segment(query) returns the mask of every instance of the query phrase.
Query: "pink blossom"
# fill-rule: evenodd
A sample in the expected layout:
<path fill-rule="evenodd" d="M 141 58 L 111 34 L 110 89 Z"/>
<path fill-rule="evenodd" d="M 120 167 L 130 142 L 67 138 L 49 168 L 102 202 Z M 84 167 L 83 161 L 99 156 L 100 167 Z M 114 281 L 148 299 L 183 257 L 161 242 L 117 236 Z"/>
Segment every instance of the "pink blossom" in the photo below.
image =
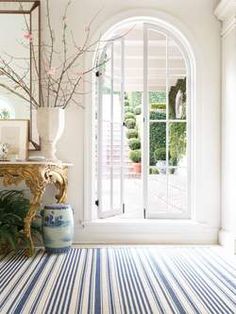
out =
<path fill-rule="evenodd" d="M 89 32 L 90 31 L 90 27 L 88 26 L 85 27 L 85 32 Z"/>
<path fill-rule="evenodd" d="M 24 38 L 28 40 L 30 41 L 28 42 L 32 42 L 33 41 L 33 37 L 32 33 L 28 32 L 24 34 Z"/>
<path fill-rule="evenodd" d="M 49 69 L 47 73 L 49 76 L 54 76 L 56 73 L 56 69 L 53 67 Z"/>

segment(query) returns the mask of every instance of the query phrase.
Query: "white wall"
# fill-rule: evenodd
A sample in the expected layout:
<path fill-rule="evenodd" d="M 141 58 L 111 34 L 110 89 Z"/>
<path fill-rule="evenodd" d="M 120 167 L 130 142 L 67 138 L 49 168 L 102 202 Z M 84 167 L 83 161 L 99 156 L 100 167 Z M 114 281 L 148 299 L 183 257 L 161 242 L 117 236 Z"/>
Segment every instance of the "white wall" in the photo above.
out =
<path fill-rule="evenodd" d="M 235 104 L 236 96 L 236 34 L 236 14 L 235 1 L 231 0 L 224 0 L 220 2 L 216 12 L 217 17 L 223 22 L 222 25 L 222 110 L 221 115 L 222 137 L 222 162 L 221 166 L 222 176 L 222 186 L 221 193 L 222 197 L 221 208 L 221 220 L 220 243 L 226 247 L 232 252 L 236 253 L 236 170 L 235 165 L 236 155 L 236 143 L 235 139 L 236 129 L 236 108 Z"/>
<path fill-rule="evenodd" d="M 235 104 L 236 96 L 236 77 L 235 73 L 236 65 L 236 33 L 235 30 L 223 39 L 223 88 L 222 119 L 222 228 L 228 231 L 234 230 L 236 223 L 236 210 L 235 206 L 236 202 L 236 167 L 234 166 L 236 158 L 236 147 L 235 143 L 236 125 L 235 121 L 236 113 L 236 108 Z"/>
<path fill-rule="evenodd" d="M 196 146 L 195 162 L 196 170 L 196 204 L 195 221 L 202 223 L 212 235 L 201 234 L 202 229 L 196 229 L 194 242 L 216 242 L 220 221 L 220 25 L 214 16 L 214 10 L 217 0 L 162 0 L 105 0 L 101 1 L 93 0 L 74 1 L 69 12 L 68 20 L 78 40 L 84 36 L 84 28 L 100 9 L 100 14 L 96 18 L 92 30 L 94 31 L 104 25 L 104 30 L 119 20 L 119 16 L 127 17 L 135 14 L 136 9 L 139 16 L 141 11 L 159 15 L 164 14 L 169 21 L 177 24 L 191 43 L 196 57 L 197 73 L 195 118 L 196 122 L 195 128 L 196 134 L 195 142 Z M 64 160 L 72 162 L 75 166 L 70 170 L 69 181 L 69 201 L 75 209 L 76 232 L 75 241 L 94 241 L 109 238 L 110 230 L 105 230 L 103 225 L 103 232 L 93 233 L 95 229 L 89 227 L 79 228 L 79 219 L 83 220 L 84 202 L 84 158 L 89 159 L 89 152 L 84 156 L 84 139 L 90 136 L 89 125 L 85 123 L 86 111 L 71 106 L 66 112 L 66 126 L 64 135 L 58 145 L 58 157 Z M 57 23 L 56 27 L 59 33 L 61 30 L 58 17 L 62 14 L 66 0 L 49 0 L 52 7 L 53 22 Z M 88 103 L 84 103 L 88 114 L 92 105 L 90 97 L 86 97 Z M 137 228 L 127 232 L 134 238 Z M 177 231 L 181 233 L 181 225 Z M 129 235 L 125 239 L 129 242 Z"/>

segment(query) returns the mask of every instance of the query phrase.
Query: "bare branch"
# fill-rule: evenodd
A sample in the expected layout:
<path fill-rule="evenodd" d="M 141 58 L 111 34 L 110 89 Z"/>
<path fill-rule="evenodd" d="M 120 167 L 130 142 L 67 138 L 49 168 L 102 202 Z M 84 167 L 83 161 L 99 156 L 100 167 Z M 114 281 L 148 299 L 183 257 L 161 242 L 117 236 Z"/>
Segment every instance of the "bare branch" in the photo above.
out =
<path fill-rule="evenodd" d="M 12 89 L 6 85 L 1 83 L 0 82 L 0 87 L 3 88 L 13 94 L 30 103 L 30 99 L 29 99 L 25 97 L 21 94 Z"/>

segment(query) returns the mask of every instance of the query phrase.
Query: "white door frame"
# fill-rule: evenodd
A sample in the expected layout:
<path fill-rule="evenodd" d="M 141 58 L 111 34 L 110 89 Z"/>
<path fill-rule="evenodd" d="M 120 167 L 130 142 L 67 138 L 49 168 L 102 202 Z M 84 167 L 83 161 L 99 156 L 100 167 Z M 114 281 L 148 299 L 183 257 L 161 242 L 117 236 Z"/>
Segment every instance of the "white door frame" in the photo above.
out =
<path fill-rule="evenodd" d="M 194 54 L 189 42 L 188 43 L 189 37 L 191 44 L 196 52 L 197 48 L 194 43 L 193 39 L 186 28 L 177 21 L 173 20 L 170 16 L 163 14 L 157 15 L 154 11 L 146 10 L 150 15 L 150 17 L 139 17 L 137 13 L 132 18 L 133 10 L 124 14 L 122 20 L 122 15 L 116 17 L 117 21 L 121 21 L 116 24 L 119 25 L 133 21 L 143 20 L 152 25 L 162 26 L 164 30 L 174 36 L 175 40 L 177 39 L 183 49 L 187 62 L 188 79 L 187 80 L 187 96 L 191 104 L 191 108 L 195 113 L 196 93 L 195 95 L 196 81 L 196 62 Z M 94 153 L 91 156 L 89 153 L 90 151 L 94 152 L 93 148 L 93 140 L 92 140 L 94 132 L 93 123 L 91 123 L 91 119 L 94 115 L 94 109 L 86 110 L 86 123 L 89 127 L 88 134 L 85 138 L 85 179 L 87 183 L 94 179 L 93 175 L 94 173 L 92 163 L 94 160 Z M 90 189 L 85 188 L 85 210 L 84 212 L 85 222 L 97 217 L 90 208 L 94 208 L 94 188 Z M 196 207 L 195 198 L 196 193 L 195 190 L 196 186 L 195 177 L 195 162 L 191 157 L 190 166 L 192 170 L 191 183 L 192 207 L 192 218 L 196 218 L 195 205 Z M 109 25 L 113 25 L 109 30 L 108 26 L 106 34 L 103 27 L 102 33 L 105 33 L 104 38 L 111 32 L 111 30 L 117 28 L 111 20 Z M 190 139 L 192 139 L 196 131 L 192 119 L 191 123 L 193 132 L 189 132 Z M 164 19 L 172 21 L 174 26 L 176 23 L 183 32 L 183 34 L 169 22 L 165 22 Z M 193 141 L 191 141 L 191 147 L 189 147 L 189 151 L 195 155 L 195 145 L 193 145 Z M 91 97 L 86 95 L 87 102 L 91 103 Z M 126 15 L 127 20 L 124 19 Z M 185 37 L 184 33 L 188 35 Z M 189 114 L 190 112 L 190 105 L 189 107 Z M 131 18 L 128 18 L 130 14 Z"/>

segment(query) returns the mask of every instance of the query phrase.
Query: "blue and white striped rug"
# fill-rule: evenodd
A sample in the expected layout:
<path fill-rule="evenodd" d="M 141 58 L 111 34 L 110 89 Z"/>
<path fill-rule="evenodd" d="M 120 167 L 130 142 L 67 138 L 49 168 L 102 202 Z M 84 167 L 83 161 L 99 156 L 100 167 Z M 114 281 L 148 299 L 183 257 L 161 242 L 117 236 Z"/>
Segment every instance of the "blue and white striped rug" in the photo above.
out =
<path fill-rule="evenodd" d="M 67 255 L 47 255 L 40 249 L 33 258 L 27 259 L 21 251 L 16 255 L 0 256 L 0 313 L 24 313 L 37 314 L 46 313 L 50 314 L 97 313 L 161 313 L 165 314 L 174 313 L 214 313 L 219 314 L 236 313 L 236 270 L 235 259 L 228 258 L 222 254 L 223 250 L 219 248 L 209 247 L 112 247 L 106 248 L 71 249 Z"/>

